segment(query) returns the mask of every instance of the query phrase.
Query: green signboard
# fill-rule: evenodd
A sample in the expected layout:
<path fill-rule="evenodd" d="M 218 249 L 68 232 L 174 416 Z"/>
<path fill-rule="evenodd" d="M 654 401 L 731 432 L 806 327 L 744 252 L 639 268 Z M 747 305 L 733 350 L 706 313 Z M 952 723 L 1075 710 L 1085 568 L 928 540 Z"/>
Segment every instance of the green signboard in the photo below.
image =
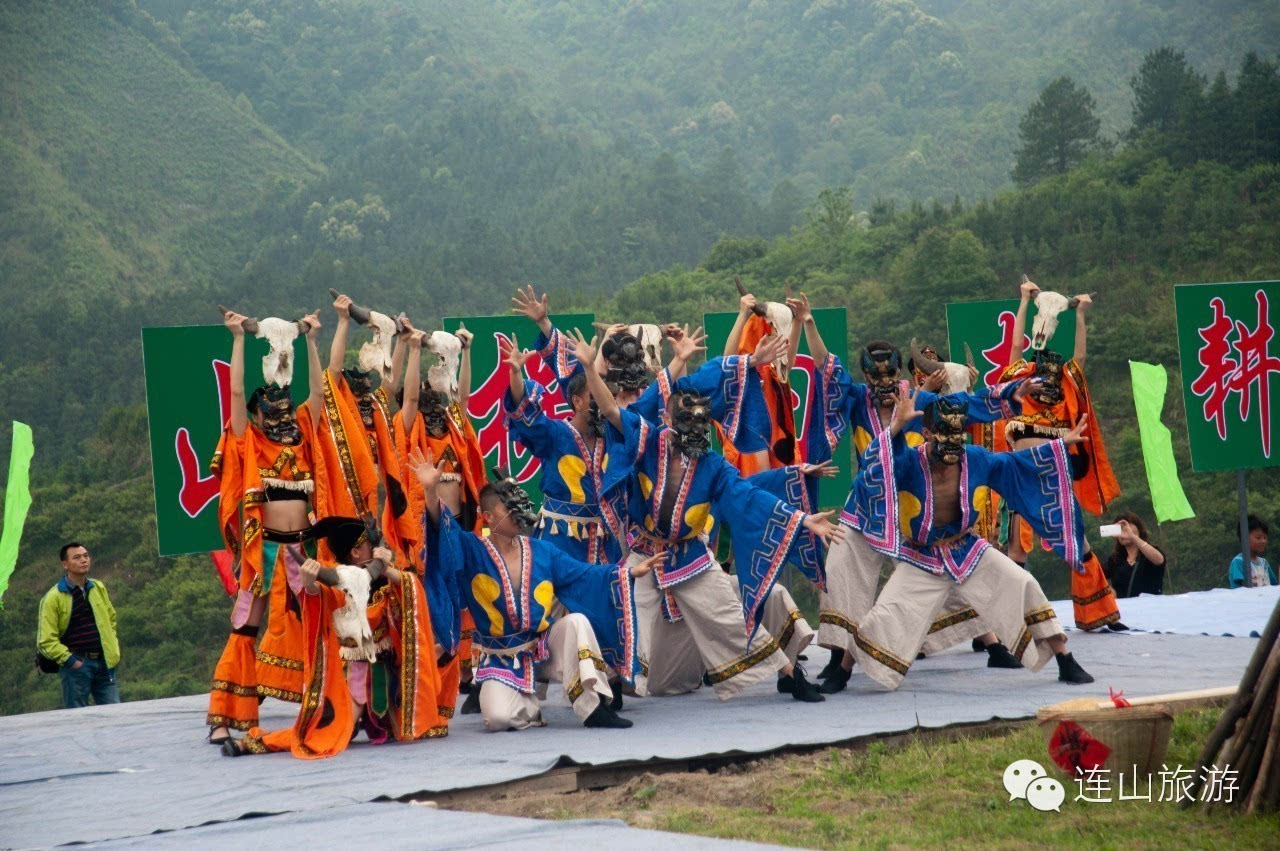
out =
<path fill-rule="evenodd" d="M 1239 470 L 1280 465 L 1280 417 L 1271 405 L 1271 390 L 1280 391 L 1280 340 L 1276 340 L 1276 325 L 1280 317 L 1280 281 L 1179 285 L 1174 288 L 1180 362 L 1192 464 L 1194 471 Z"/>
<path fill-rule="evenodd" d="M 803 450 L 809 428 L 822 428 L 818 410 L 811 409 L 810 402 L 813 373 L 815 366 L 806 341 L 802 333 L 798 355 L 790 376 L 798 441 Z M 820 481 L 819 502 L 824 508 L 843 505 L 850 489 L 854 465 L 847 432 L 833 456 L 840 469 L 838 476 Z M 816 325 L 827 348 L 848 366 L 847 349 L 847 316 L 844 308 L 822 308 L 813 310 Z M 704 330 L 707 335 L 708 358 L 720 355 L 737 316 L 736 312 L 717 312 L 704 314 Z"/>
<path fill-rule="evenodd" d="M 509 384 L 508 369 L 499 352 L 499 342 L 513 338 L 522 349 L 533 349 L 538 335 L 537 325 L 522 316 L 450 317 L 443 319 L 444 330 L 454 333 L 462 325 L 474 335 L 472 355 L 472 385 L 468 407 L 484 458 L 486 470 L 499 466 L 510 471 L 530 493 L 532 499 L 538 501 L 541 497 L 538 487 L 540 463 L 523 445 L 509 437 L 502 412 L 501 399 Z M 544 398 L 544 411 L 553 418 L 567 419 L 573 414 L 551 370 L 540 358 L 532 358 L 526 363 L 526 375 L 546 387 L 549 391 Z M 552 325 L 563 331 L 578 328 L 589 340 L 594 333 L 593 313 L 551 315 Z"/>
<path fill-rule="evenodd" d="M 1013 344 L 1014 324 L 1019 303 L 1018 299 L 952 303 L 946 305 L 948 336 L 948 351 L 941 353 L 950 361 L 963 363 L 965 359 L 965 343 L 970 346 L 979 374 L 979 383 L 990 385 L 997 383 L 1002 372 L 1008 366 Z M 1060 314 L 1056 331 L 1047 346 L 1050 350 L 1061 354 L 1064 359 L 1071 359 L 1074 351 L 1076 316 L 1074 310 L 1065 310 Z M 1033 302 L 1028 308 L 1023 343 L 1024 357 L 1030 355 L 1030 337 L 1036 310 Z M 905 340 L 903 344 L 904 360 L 908 355 Z M 920 340 L 921 346 L 933 341 Z"/>
<path fill-rule="evenodd" d="M 218 481 L 208 470 L 229 412 L 231 335 L 222 325 L 205 326 L 151 327 L 141 329 L 155 500 L 159 555 L 166 556 L 223 549 L 217 522 Z M 262 385 L 262 359 L 269 349 L 265 341 L 246 336 L 245 386 L 248 390 Z M 306 400 L 308 384 L 305 339 L 299 338 L 294 344 L 293 396 L 298 404 Z"/>

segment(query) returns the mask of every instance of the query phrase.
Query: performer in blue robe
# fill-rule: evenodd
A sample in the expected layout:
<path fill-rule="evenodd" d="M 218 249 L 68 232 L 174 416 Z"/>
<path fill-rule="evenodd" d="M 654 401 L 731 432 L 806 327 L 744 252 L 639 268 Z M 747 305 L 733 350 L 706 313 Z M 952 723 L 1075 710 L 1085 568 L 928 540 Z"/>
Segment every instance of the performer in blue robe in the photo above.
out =
<path fill-rule="evenodd" d="M 1060 680 L 1077 684 L 1094 681 L 1065 649 L 1066 638 L 1036 579 L 974 532 L 985 489 L 998 491 L 1067 562 L 1080 569 L 1084 535 L 1079 506 L 1075 500 L 1067 447 L 1084 441 L 1082 425 L 1065 437 L 1028 450 L 996 454 L 965 443 L 968 415 L 964 403 L 945 398 L 935 400 L 921 413 L 912 395 L 899 391 L 890 427 L 870 445 L 855 485 L 854 507 L 865 542 L 897 563 L 893 574 L 854 636 L 857 661 L 869 676 L 889 688 L 897 688 L 923 643 L 932 623 L 952 590 L 981 616 L 1016 660 L 1037 671 L 1053 656 L 1057 659 Z M 903 436 L 908 423 L 921 419 L 925 444 L 911 447 Z"/>
<path fill-rule="evenodd" d="M 480 491 L 480 508 L 491 535 L 487 539 L 463 530 L 435 493 L 440 471 L 415 450 L 410 463 L 427 496 L 424 514 L 424 580 L 437 641 L 452 653 L 459 642 L 461 606 L 468 608 L 476 624 L 475 647 L 480 659 L 474 679 L 481 684 L 480 709 L 487 730 L 496 731 L 543 725 L 535 684 L 540 680 L 559 680 L 577 717 L 588 727 L 631 727 L 609 707 L 613 694 L 607 679 L 610 668 L 629 683 L 638 670 L 632 579 L 649 573 L 663 558 L 655 557 L 629 566 L 592 564 L 569 557 L 551 543 L 527 537 L 537 518 L 528 496 L 511 477 L 500 477 Z M 552 616 L 558 602 L 568 614 Z"/>
<path fill-rule="evenodd" d="M 862 454 L 889 426 L 897 391 L 904 385 L 901 354 L 892 344 L 878 339 L 867 344 L 858 355 L 863 382 L 855 382 L 835 355 L 827 350 L 810 312 L 803 311 L 801 317 L 811 351 L 817 364 L 812 392 L 813 419 L 822 426 L 810 428 L 806 440 L 809 461 L 829 459 L 843 436 L 852 429 L 855 454 L 862 465 Z M 860 621 L 872 607 L 884 560 L 862 537 L 857 514 L 851 509 L 856 488 L 851 489 L 840 519 L 848 534 L 826 554 L 825 583 L 820 597 L 818 643 L 832 650 L 831 660 L 819 675 L 824 693 L 833 694 L 846 688 L 854 661 L 854 640 Z M 970 422 L 991 422 L 1007 416 L 1014 410 L 1023 388 L 1017 382 L 939 397 L 933 390 L 939 390 L 945 374 L 938 370 L 914 396 L 920 411 L 939 398 L 964 405 Z M 976 611 L 952 595 L 928 636 L 932 653 L 989 632 Z M 918 418 L 905 425 L 903 440 L 913 447 L 925 442 Z M 1008 666 L 1012 660 L 992 655 L 992 666 Z"/>
<path fill-rule="evenodd" d="M 803 514 L 745 480 L 721 457 L 710 452 L 710 400 L 687 393 L 672 395 L 663 427 L 652 425 L 633 411 L 621 409 L 597 372 L 587 371 L 587 381 L 600 411 L 611 426 L 610 465 L 625 466 L 630 475 L 626 508 L 631 564 L 639 564 L 655 553 L 669 556 L 655 571 L 655 579 L 636 585 L 642 663 L 647 659 L 647 677 L 636 685 L 639 693 L 671 694 L 695 688 L 704 678 L 724 700 L 775 671 L 783 672 L 778 687 L 802 701 L 822 699 L 781 651 L 775 638 L 760 628 L 760 609 L 786 561 L 796 559 L 797 542 L 805 529 L 825 539 L 840 532 L 824 514 Z M 706 536 L 713 514 L 733 518 L 732 542 L 737 556 L 741 601 L 708 546 Z M 574 352 L 582 362 L 594 358 L 593 346 L 579 337 Z"/>

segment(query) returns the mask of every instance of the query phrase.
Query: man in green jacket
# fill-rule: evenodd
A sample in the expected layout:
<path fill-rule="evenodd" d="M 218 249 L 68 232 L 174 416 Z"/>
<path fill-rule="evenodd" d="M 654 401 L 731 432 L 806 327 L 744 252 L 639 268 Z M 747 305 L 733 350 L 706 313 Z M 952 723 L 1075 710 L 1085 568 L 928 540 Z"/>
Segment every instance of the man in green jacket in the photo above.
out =
<path fill-rule="evenodd" d="M 89 551 L 79 543 L 71 542 L 62 546 L 60 556 L 65 575 L 43 598 L 40 604 L 37 644 L 41 654 L 59 664 L 65 708 L 88 706 L 90 695 L 97 704 L 120 703 L 115 674 L 120 654 L 116 631 L 117 617 L 104 584 L 88 579 L 91 563 Z"/>

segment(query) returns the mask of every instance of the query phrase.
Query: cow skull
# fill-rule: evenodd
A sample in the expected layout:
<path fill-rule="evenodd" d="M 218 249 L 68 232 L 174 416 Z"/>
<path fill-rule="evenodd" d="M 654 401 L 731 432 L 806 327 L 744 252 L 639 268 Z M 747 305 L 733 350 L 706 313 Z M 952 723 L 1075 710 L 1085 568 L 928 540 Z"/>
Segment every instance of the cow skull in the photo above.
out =
<path fill-rule="evenodd" d="M 966 363 L 940 362 L 924 355 L 921 351 L 916 339 L 912 338 L 910 345 L 911 360 L 915 367 L 926 373 L 931 375 L 940 370 L 945 371 L 945 379 L 940 392 L 946 394 L 965 392 L 969 391 L 977 374 L 977 370 L 973 354 L 968 344 L 965 344 Z"/>
<path fill-rule="evenodd" d="M 389 383 L 392 375 L 392 347 L 399 327 L 397 320 L 376 311 L 370 311 L 365 323 L 373 332 L 373 338 L 362 345 L 358 353 L 358 362 L 360 369 L 367 372 L 375 370 L 379 373 L 384 384 Z"/>
<path fill-rule="evenodd" d="M 772 328 L 771 334 L 780 337 L 784 342 L 789 341 L 795 316 L 787 305 L 774 302 L 766 302 L 764 306 L 765 318 Z M 788 347 L 784 344 L 775 360 L 774 365 L 780 377 L 785 379 L 789 372 L 790 365 L 788 361 L 789 357 Z"/>
<path fill-rule="evenodd" d="M 661 343 L 664 336 L 663 329 L 655 324 L 632 324 L 625 327 L 625 331 L 636 338 L 639 342 L 646 366 L 649 371 L 656 374 L 662 369 L 661 356 Z M 612 326 L 608 323 L 594 322 L 594 326 L 603 336 Z"/>
<path fill-rule="evenodd" d="M 307 332 L 308 325 L 304 320 L 290 321 L 274 317 L 269 317 L 264 319 L 246 319 L 242 324 L 244 331 L 267 341 L 269 348 L 268 354 L 263 358 L 262 370 L 266 383 L 284 387 L 291 383 L 293 372 L 293 341 Z M 219 309 L 224 316 L 231 311 L 219 304 Z"/>
<path fill-rule="evenodd" d="M 460 339 L 453 334 L 442 331 L 434 331 L 427 339 L 426 348 L 438 357 L 438 361 L 428 369 L 427 379 L 429 388 L 446 395 L 451 400 L 457 398 L 458 384 L 458 369 L 462 347 Z"/>
<path fill-rule="evenodd" d="M 1034 301 L 1037 311 L 1033 324 L 1031 349 L 1036 350 L 1044 350 L 1054 335 L 1062 312 L 1076 309 L 1080 300 L 1075 297 L 1069 298 L 1055 292 L 1042 290 L 1037 293 Z M 1098 294 L 1092 293 L 1091 298 Z"/>

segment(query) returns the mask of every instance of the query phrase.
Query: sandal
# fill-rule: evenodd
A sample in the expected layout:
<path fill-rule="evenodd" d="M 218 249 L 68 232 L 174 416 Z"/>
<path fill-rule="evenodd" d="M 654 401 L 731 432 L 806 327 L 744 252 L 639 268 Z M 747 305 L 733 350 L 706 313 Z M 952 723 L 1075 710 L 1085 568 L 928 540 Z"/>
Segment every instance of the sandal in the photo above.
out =
<path fill-rule="evenodd" d="M 231 738 L 230 729 L 224 726 L 222 727 L 210 727 L 206 740 L 210 745 L 220 746 Z M 220 729 L 226 731 L 225 735 L 215 739 L 213 736 L 214 731 Z"/>

